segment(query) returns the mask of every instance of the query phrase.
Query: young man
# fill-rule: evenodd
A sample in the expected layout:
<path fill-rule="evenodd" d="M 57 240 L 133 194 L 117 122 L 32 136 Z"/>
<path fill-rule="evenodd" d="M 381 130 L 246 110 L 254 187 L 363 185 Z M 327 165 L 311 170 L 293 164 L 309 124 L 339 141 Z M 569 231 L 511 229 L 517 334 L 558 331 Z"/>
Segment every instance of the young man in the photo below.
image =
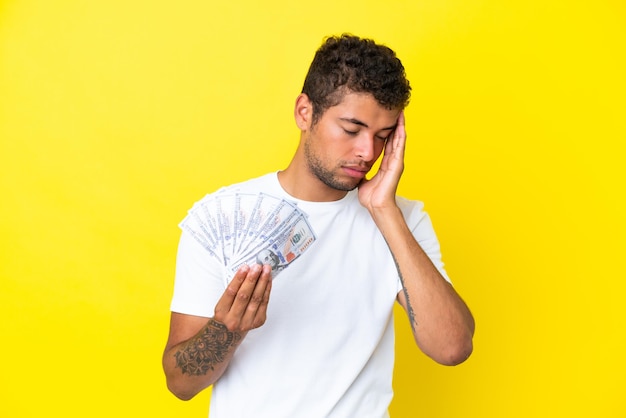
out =
<path fill-rule="evenodd" d="M 403 168 L 406 137 L 403 110 L 409 101 L 410 89 L 403 66 L 392 50 L 367 39 L 346 35 L 328 38 L 316 53 L 295 106 L 295 120 L 301 131 L 300 143 L 288 168 L 223 189 L 216 193 L 260 193 L 294 203 L 315 235 L 315 241 L 272 280 L 272 267 L 268 264 L 244 265 L 229 276 L 223 266 L 192 234 L 183 229 L 179 247 L 170 331 L 163 358 L 168 387 L 180 399 L 189 399 L 213 383 L 210 417 L 214 418 L 386 417 L 392 394 L 392 374 L 394 357 L 393 306 L 397 300 L 408 314 L 415 340 L 422 351 L 439 363 L 455 366 L 471 354 L 474 323 L 470 311 L 452 287 L 443 268 L 438 242 L 422 203 L 395 196 Z M 368 181 L 365 176 L 382 153 L 380 168 Z"/>

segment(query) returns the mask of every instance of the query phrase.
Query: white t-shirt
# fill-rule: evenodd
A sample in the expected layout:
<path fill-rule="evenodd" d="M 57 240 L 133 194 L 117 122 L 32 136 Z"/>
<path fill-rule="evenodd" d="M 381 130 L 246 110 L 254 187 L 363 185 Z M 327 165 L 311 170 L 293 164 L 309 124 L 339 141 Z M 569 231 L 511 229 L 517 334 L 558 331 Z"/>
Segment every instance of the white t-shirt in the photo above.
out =
<path fill-rule="evenodd" d="M 275 172 L 261 177 L 228 187 L 228 190 L 255 193 L 261 192 L 296 202 L 298 207 L 308 215 L 308 220 L 317 238 L 311 247 L 282 271 L 273 282 L 266 322 L 261 328 L 250 331 L 236 352 L 226 371 L 214 386 L 210 407 L 210 418 L 308 418 L 337 417 L 381 418 L 388 416 L 387 410 L 392 398 L 392 377 L 394 358 L 393 306 L 401 285 L 394 261 L 384 240 L 368 212 L 359 202 L 356 189 L 340 200 L 332 202 L 310 202 L 294 199 L 283 190 Z M 215 306 L 224 291 L 227 281 L 224 270 L 190 234 L 182 232 L 179 246 L 172 311 L 191 315 L 211 317 Z M 416 239 L 441 273 L 448 280 L 441 261 L 440 248 L 429 218 L 420 203 L 397 197 L 397 201 Z"/>

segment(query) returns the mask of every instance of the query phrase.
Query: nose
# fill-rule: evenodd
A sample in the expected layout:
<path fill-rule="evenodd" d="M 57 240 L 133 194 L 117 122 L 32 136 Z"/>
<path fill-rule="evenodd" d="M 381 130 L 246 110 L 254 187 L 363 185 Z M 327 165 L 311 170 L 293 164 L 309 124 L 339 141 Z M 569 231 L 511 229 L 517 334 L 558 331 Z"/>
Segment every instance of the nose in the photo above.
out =
<path fill-rule="evenodd" d="M 358 158 L 363 160 L 369 162 L 373 160 L 375 155 L 375 138 L 371 135 L 363 133 L 365 134 L 360 135 L 355 142 L 355 154 Z"/>

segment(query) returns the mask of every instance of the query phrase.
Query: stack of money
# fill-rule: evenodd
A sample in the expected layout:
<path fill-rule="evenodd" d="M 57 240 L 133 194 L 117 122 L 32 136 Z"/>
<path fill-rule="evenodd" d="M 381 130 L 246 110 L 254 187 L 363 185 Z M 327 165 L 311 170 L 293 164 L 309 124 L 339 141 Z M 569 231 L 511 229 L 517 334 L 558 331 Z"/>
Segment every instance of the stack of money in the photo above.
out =
<path fill-rule="evenodd" d="M 307 250 L 316 239 L 315 235 L 307 220 L 307 215 L 297 207 L 295 203 L 263 193 L 251 194 L 232 192 L 219 192 L 207 196 L 192 207 L 179 226 L 197 240 L 208 252 L 225 266 L 230 279 L 243 264 L 269 264 L 272 268 L 272 273 L 274 277 Z"/>

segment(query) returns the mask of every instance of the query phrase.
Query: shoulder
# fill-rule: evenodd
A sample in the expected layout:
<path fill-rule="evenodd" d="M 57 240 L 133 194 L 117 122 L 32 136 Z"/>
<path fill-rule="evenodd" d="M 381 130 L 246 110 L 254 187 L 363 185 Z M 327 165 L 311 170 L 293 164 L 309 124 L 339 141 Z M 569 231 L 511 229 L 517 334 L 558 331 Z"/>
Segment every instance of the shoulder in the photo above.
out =
<path fill-rule="evenodd" d="M 405 208 L 410 210 L 414 209 L 423 210 L 424 206 L 424 202 L 417 200 L 413 200 L 400 196 L 396 196 L 396 201 L 399 206 L 401 209 L 405 209 Z"/>
<path fill-rule="evenodd" d="M 224 188 L 223 189 L 236 192 L 239 191 L 246 191 L 250 190 L 257 191 L 259 187 L 265 188 L 271 186 L 277 182 L 277 174 L 274 172 L 268 173 L 261 176 L 249 179 L 241 182 L 235 183 L 231 185 Z"/>
<path fill-rule="evenodd" d="M 273 173 L 268 173 L 258 177 L 253 178 L 243 181 L 235 183 L 222 187 L 209 195 L 214 195 L 222 193 L 246 192 L 251 191 L 257 192 L 261 189 L 264 189 L 272 186 L 277 180 L 276 173 L 272 172 Z"/>
<path fill-rule="evenodd" d="M 224 186 L 204 196 L 198 203 L 212 199 L 216 196 L 223 194 L 242 193 L 256 193 L 267 190 L 268 188 L 272 188 L 274 183 L 277 182 L 276 177 L 276 173 L 269 173 L 264 175 L 254 178 Z"/>
<path fill-rule="evenodd" d="M 411 200 L 400 196 L 396 196 L 396 202 L 398 206 L 401 210 L 407 222 L 412 223 L 411 221 L 418 221 L 427 215 L 424 209 L 424 202 L 417 200 Z"/>

